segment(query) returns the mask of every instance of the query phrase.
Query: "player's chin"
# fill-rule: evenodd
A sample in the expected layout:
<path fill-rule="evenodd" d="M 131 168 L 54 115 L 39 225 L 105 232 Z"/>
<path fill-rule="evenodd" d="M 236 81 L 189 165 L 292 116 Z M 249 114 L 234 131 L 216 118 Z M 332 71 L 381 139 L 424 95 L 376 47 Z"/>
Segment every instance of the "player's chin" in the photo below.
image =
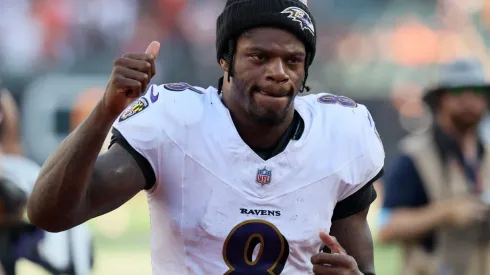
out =
<path fill-rule="evenodd" d="M 265 126 L 274 127 L 279 125 L 285 121 L 285 116 L 282 116 L 277 114 L 273 114 L 267 113 L 269 114 L 254 115 L 253 118 L 256 124 Z"/>
<path fill-rule="evenodd" d="M 273 127 L 279 125 L 285 121 L 286 113 L 287 115 L 287 108 L 283 109 L 262 108 L 258 106 L 255 106 L 255 108 L 252 108 L 251 113 L 252 119 L 258 124 L 269 126 Z"/>
<path fill-rule="evenodd" d="M 288 107 L 291 103 L 292 99 L 292 97 L 288 95 L 282 96 L 270 96 L 265 94 L 259 93 L 254 93 L 253 95 L 255 104 L 261 109 L 266 110 L 276 110 L 276 112 L 279 112 L 288 108 Z"/>

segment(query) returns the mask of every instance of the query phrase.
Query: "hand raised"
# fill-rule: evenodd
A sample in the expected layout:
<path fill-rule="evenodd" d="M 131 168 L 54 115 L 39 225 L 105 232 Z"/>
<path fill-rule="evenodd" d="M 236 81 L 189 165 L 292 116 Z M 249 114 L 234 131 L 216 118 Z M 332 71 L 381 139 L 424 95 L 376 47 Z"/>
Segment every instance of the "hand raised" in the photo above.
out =
<path fill-rule="evenodd" d="M 115 60 L 111 76 L 103 98 L 104 107 L 111 115 L 116 116 L 120 114 L 134 99 L 139 97 L 146 89 L 152 78 L 155 74 L 155 59 L 157 58 L 160 48 L 160 43 L 156 41 L 152 41 L 149 45 L 145 53 L 127 53 Z"/>

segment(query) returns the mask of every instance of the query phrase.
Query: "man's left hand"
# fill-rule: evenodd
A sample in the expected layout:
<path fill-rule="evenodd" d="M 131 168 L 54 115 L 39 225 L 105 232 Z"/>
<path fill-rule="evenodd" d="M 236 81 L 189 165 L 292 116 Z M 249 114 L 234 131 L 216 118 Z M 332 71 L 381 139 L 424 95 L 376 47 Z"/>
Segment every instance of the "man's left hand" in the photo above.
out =
<path fill-rule="evenodd" d="M 313 265 L 313 270 L 314 274 L 319 275 L 363 275 L 360 271 L 354 258 L 346 254 L 346 252 L 338 242 L 335 237 L 328 235 L 327 233 L 321 232 L 320 234 L 320 238 L 325 245 L 330 249 L 331 253 L 321 252 L 311 257 L 311 261 Z"/>

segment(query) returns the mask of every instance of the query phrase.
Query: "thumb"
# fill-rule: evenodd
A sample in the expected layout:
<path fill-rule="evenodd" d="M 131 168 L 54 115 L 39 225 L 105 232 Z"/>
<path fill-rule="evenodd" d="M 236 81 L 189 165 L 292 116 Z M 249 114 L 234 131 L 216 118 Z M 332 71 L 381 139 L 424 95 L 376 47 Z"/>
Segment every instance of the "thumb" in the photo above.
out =
<path fill-rule="evenodd" d="M 151 42 L 145 52 L 146 54 L 150 54 L 151 55 L 156 59 L 159 53 L 160 49 L 160 43 L 156 41 L 152 41 L 154 42 Z"/>
<path fill-rule="evenodd" d="M 343 248 L 338 242 L 336 238 L 324 232 L 320 232 L 319 236 L 320 236 L 321 241 L 330 249 L 331 253 L 346 254 L 346 252 Z"/>

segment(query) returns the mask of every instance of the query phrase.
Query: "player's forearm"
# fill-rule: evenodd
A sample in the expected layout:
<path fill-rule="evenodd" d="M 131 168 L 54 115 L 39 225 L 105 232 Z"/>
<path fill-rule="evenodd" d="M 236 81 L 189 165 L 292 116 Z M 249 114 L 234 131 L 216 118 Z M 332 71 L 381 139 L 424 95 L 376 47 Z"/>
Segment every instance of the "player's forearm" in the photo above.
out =
<path fill-rule="evenodd" d="M 379 235 L 380 241 L 385 242 L 399 241 L 412 240 L 420 237 L 441 226 L 442 226 L 448 222 L 448 214 L 447 207 L 441 203 L 435 203 L 427 206 L 414 209 L 405 209 L 395 210 L 388 224 L 381 228 Z"/>
<path fill-rule="evenodd" d="M 44 164 L 37 180 L 33 191 L 28 201 L 28 216 L 33 223 L 48 231 L 62 231 L 77 225 L 84 214 L 82 210 L 85 203 L 87 190 L 92 174 L 93 167 L 105 139 L 110 129 L 115 117 L 106 113 L 100 103 L 85 121 L 66 138 Z"/>

